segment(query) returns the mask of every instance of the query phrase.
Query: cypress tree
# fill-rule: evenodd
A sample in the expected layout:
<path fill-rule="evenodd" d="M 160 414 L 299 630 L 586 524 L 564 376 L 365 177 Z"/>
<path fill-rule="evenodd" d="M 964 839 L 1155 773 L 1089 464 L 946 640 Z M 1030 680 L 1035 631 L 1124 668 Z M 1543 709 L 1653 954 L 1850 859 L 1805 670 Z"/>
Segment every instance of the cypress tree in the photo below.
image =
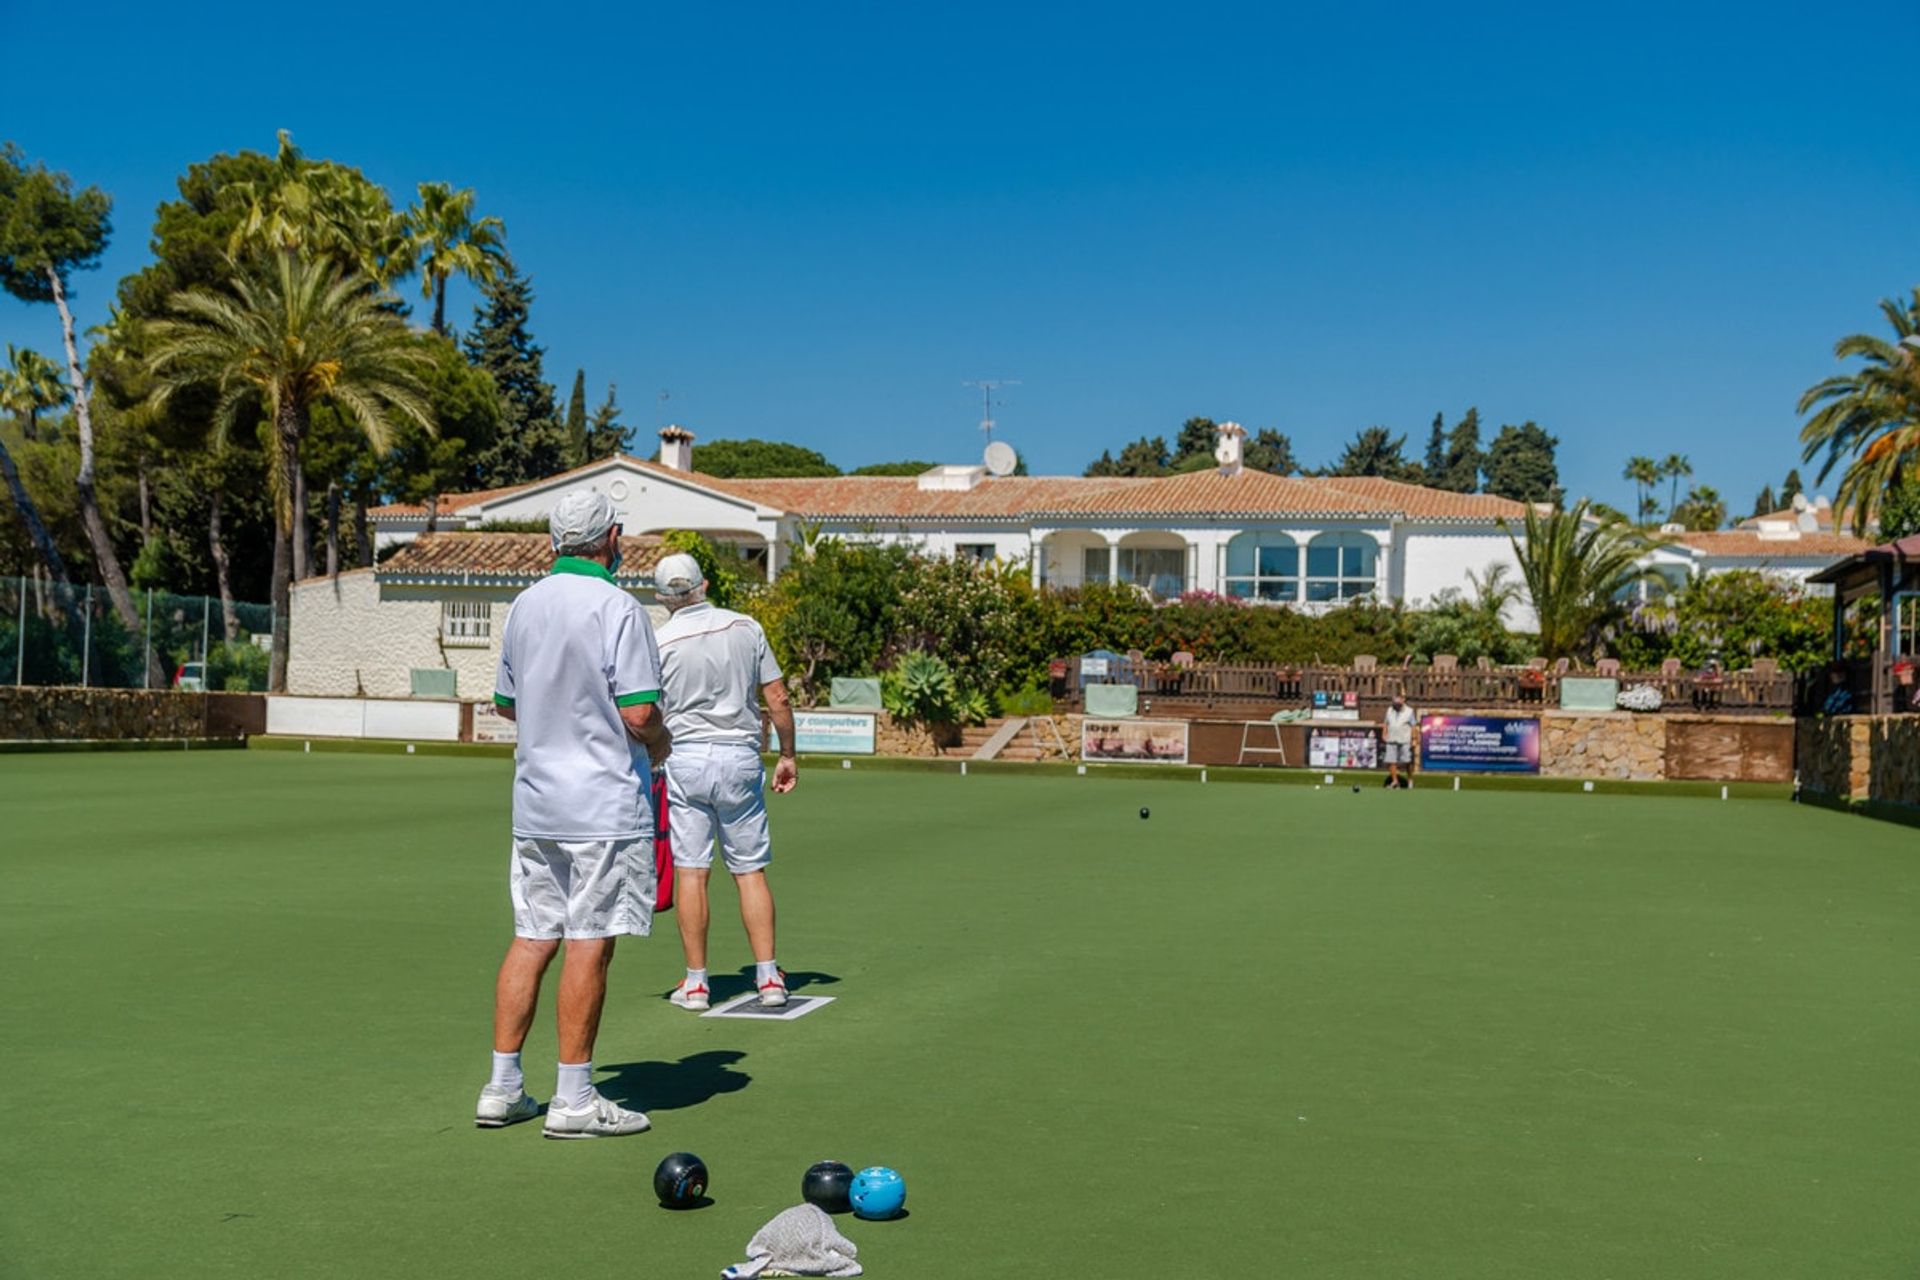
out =
<path fill-rule="evenodd" d="M 1480 487 L 1480 474 L 1486 460 L 1480 445 L 1480 431 L 1477 407 L 1470 407 L 1462 418 L 1449 432 L 1443 465 L 1438 475 L 1431 476 L 1429 483 L 1446 490 L 1463 493 L 1477 492 Z"/>
<path fill-rule="evenodd" d="M 567 441 L 556 411 L 553 388 L 543 378 L 543 349 L 534 342 L 527 323 L 534 295 L 529 280 L 508 260 L 497 280 L 482 285 L 483 301 L 475 310 L 475 324 L 464 339 L 463 350 L 469 362 L 492 376 L 500 399 L 502 419 L 497 441 L 478 458 L 476 468 L 486 484 L 497 488 L 542 479 L 567 468 Z"/>
<path fill-rule="evenodd" d="M 1431 427 L 1424 460 L 1424 467 L 1428 485 L 1439 485 L 1446 470 L 1447 456 L 1447 444 L 1443 413 L 1436 412 Z"/>
<path fill-rule="evenodd" d="M 584 369 L 578 369 L 571 393 L 565 423 L 567 466 L 572 467 L 581 465 L 590 460 L 588 444 L 588 422 L 586 404 Z"/>
<path fill-rule="evenodd" d="M 1486 492 L 1523 502 L 1557 501 L 1559 490 L 1555 452 L 1559 442 L 1531 420 L 1520 426 L 1504 425 L 1488 451 L 1486 465 Z"/>
<path fill-rule="evenodd" d="M 619 421 L 620 411 L 616 398 L 616 385 L 610 382 L 605 401 L 595 412 L 585 431 L 585 462 L 598 461 L 625 451 L 627 447 L 628 428 Z"/>

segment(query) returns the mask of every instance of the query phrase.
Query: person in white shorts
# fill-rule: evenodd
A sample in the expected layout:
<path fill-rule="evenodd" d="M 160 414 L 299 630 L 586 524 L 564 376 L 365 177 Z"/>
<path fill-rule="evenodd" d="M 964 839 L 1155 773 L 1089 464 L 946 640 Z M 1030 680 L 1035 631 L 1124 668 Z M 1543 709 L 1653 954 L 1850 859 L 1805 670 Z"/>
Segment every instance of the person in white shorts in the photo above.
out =
<path fill-rule="evenodd" d="M 1389 788 L 1412 788 L 1413 732 L 1417 717 L 1415 710 L 1406 703 L 1403 691 L 1393 693 L 1392 704 L 1385 714 L 1383 754 L 1390 773 L 1384 785 Z M 1404 778 L 1399 770 L 1404 766 L 1406 770 Z"/>
<path fill-rule="evenodd" d="M 772 789 L 785 794 L 797 784 L 794 723 L 790 700 L 763 629 L 753 618 L 706 603 L 706 580 L 692 555 L 666 556 L 655 569 L 656 597 L 672 614 L 659 631 L 666 720 L 676 748 L 667 768 L 668 820 L 675 875 L 675 905 L 688 972 L 668 998 L 681 1007 L 700 1011 L 710 1007 L 706 948 L 709 917 L 707 882 L 716 843 L 738 890 L 741 915 L 756 964 L 755 983 L 761 1005 L 784 1007 L 789 995 L 775 956 L 775 908 L 765 873 L 771 854 L 760 745 L 762 696 L 781 742 Z"/>
<path fill-rule="evenodd" d="M 494 1129 L 533 1117 L 541 1108 L 525 1091 L 520 1054 L 535 1012 L 542 976 L 557 952 L 565 950 L 557 1000 L 559 1064 L 543 1133 L 550 1138 L 593 1138 L 637 1133 L 650 1127 L 648 1117 L 601 1096 L 592 1083 L 592 1056 L 616 939 L 650 933 L 655 886 L 650 768 L 665 761 L 672 743 L 662 717 L 658 650 L 649 616 L 638 600 L 615 584 L 622 530 L 606 496 L 580 489 L 562 496 L 548 521 L 556 558 L 550 575 L 515 598 L 503 632 L 494 699 L 503 715 L 517 722 L 509 883 L 516 933 L 497 976 L 492 1075 L 480 1094 L 475 1124 Z"/>

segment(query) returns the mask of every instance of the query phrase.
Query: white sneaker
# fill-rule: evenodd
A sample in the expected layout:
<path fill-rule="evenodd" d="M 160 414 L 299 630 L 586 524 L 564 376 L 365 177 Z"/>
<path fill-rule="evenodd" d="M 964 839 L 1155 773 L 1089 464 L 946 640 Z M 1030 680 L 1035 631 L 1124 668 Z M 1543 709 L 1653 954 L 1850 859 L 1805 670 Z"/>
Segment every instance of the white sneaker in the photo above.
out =
<path fill-rule="evenodd" d="M 556 1103 L 549 1104 L 543 1136 L 555 1139 L 575 1139 L 622 1136 L 644 1132 L 650 1128 L 650 1120 L 642 1113 L 623 1108 L 595 1090 L 586 1108 L 575 1110 L 562 1107 Z"/>
<path fill-rule="evenodd" d="M 758 985 L 759 1002 L 763 1007 L 774 1008 L 784 1007 L 788 1002 L 788 990 L 783 972 L 776 971 L 775 977 Z"/>
<path fill-rule="evenodd" d="M 503 1127 L 533 1118 L 539 1114 L 540 1104 L 522 1089 L 514 1091 L 489 1083 L 481 1091 L 476 1109 L 475 1126 L 492 1128 Z"/>
<path fill-rule="evenodd" d="M 669 995 L 670 1002 L 680 1007 L 695 1011 L 703 1011 L 710 1008 L 710 990 L 705 984 L 699 984 L 689 988 L 684 978 Z"/>

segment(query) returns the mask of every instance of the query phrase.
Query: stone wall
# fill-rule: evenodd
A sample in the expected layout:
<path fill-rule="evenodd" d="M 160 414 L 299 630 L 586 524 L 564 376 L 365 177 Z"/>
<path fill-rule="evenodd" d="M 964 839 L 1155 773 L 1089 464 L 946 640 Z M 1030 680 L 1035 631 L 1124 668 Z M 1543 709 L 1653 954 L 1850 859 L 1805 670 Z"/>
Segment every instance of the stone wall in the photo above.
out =
<path fill-rule="evenodd" d="M 1920 809 L 1920 716 L 1878 717 L 1869 729 L 1869 798 L 1877 802 Z"/>
<path fill-rule="evenodd" d="M 265 700 L 263 695 L 48 687 L 0 688 L 0 740 L 41 741 L 235 738 L 265 731 Z"/>
<path fill-rule="evenodd" d="M 1554 777 L 1631 780 L 1659 780 L 1666 777 L 1667 719 L 1662 716 L 1620 712 L 1583 714 L 1545 714 L 1541 716 L 1541 775 Z"/>
<path fill-rule="evenodd" d="M 1865 800 L 1869 797 L 1872 717 L 1859 716 L 1801 718 L 1797 727 L 1797 754 L 1801 790 L 1842 801 Z"/>

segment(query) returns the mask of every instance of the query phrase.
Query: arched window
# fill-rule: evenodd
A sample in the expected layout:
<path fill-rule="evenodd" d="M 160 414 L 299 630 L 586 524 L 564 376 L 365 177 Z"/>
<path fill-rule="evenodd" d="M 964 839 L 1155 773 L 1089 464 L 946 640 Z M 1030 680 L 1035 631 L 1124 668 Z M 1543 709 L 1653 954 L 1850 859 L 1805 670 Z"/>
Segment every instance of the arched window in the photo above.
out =
<path fill-rule="evenodd" d="M 1224 581 L 1225 594 L 1235 598 L 1291 602 L 1299 600 L 1299 548 L 1293 539 L 1282 533 L 1249 531 L 1237 535 L 1227 545 Z"/>
<path fill-rule="evenodd" d="M 1319 535 L 1312 539 L 1307 548 L 1306 599 L 1310 602 L 1329 602 L 1373 594 L 1376 590 L 1378 544 L 1371 536 L 1356 532 L 1332 532 Z"/>

